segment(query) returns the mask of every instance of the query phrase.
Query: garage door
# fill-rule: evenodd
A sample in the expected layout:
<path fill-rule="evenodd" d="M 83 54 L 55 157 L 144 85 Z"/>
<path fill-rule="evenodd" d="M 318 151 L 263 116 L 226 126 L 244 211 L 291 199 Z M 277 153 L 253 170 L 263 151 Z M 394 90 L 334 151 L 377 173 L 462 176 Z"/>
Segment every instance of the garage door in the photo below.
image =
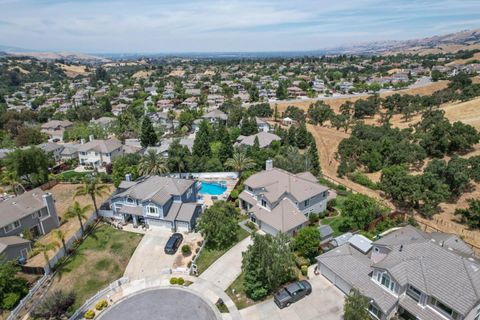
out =
<path fill-rule="evenodd" d="M 177 232 L 189 232 L 189 223 L 187 222 L 177 221 L 176 224 L 177 228 Z"/>
<path fill-rule="evenodd" d="M 275 236 L 278 232 L 276 229 L 271 226 L 267 224 L 262 221 L 259 221 L 261 228 L 265 233 Z"/>
<path fill-rule="evenodd" d="M 322 264 L 320 264 L 320 270 L 321 274 L 336 286 L 342 291 L 347 294 L 350 293 L 351 287 L 351 286 L 340 277 L 334 273 L 331 269 Z"/>
<path fill-rule="evenodd" d="M 153 228 L 161 228 L 171 230 L 172 228 L 172 223 L 168 221 L 159 220 L 151 219 L 147 219 L 149 226 Z"/>

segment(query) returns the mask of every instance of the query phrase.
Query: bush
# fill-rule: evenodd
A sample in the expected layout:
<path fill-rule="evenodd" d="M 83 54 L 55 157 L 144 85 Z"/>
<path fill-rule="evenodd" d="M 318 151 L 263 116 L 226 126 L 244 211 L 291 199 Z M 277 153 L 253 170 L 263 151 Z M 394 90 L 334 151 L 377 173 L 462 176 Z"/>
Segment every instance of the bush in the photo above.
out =
<path fill-rule="evenodd" d="M 335 198 L 336 199 L 331 199 L 331 200 L 327 202 L 327 210 L 332 211 L 337 204 L 337 199 Z"/>
<path fill-rule="evenodd" d="M 308 266 L 310 264 L 308 259 L 301 256 L 296 256 L 295 259 L 295 263 L 298 268 L 301 268 L 303 266 Z"/>
<path fill-rule="evenodd" d="M 327 213 L 325 211 L 323 212 L 318 213 L 318 219 L 321 220 L 319 219 L 324 219 L 326 217 Z"/>
<path fill-rule="evenodd" d="M 102 310 L 108 306 L 108 302 L 105 300 L 101 300 L 99 301 L 98 301 L 95 307 L 95 309 L 99 311 Z"/>
<path fill-rule="evenodd" d="M 2 309 L 6 310 L 10 310 L 14 308 L 16 306 L 20 299 L 20 294 L 15 292 L 10 292 L 5 295 L 2 302 Z"/>
<path fill-rule="evenodd" d="M 364 174 L 357 171 L 356 172 L 349 174 L 348 177 L 354 182 L 369 188 L 373 190 L 377 190 L 378 188 L 377 184 L 370 180 L 370 178 Z"/>
<path fill-rule="evenodd" d="M 247 221 L 245 225 L 250 229 L 254 231 L 255 229 L 256 231 L 257 227 L 252 221 Z"/>
<path fill-rule="evenodd" d="M 85 312 L 84 317 L 86 319 L 93 319 L 95 316 L 95 311 L 93 310 L 87 310 L 89 311 Z"/>
<path fill-rule="evenodd" d="M 186 245 L 183 245 L 181 249 L 182 253 L 182 254 L 187 255 L 191 254 L 192 250 L 191 252 L 191 248 L 188 244 L 184 244 Z"/>
<path fill-rule="evenodd" d="M 310 224 L 314 224 L 318 222 L 319 220 L 319 214 L 317 213 L 311 213 L 309 216 L 309 220 Z"/>
<path fill-rule="evenodd" d="M 200 249 L 198 246 L 195 250 L 195 253 L 198 254 L 198 253 L 200 250 Z"/>
<path fill-rule="evenodd" d="M 184 278 L 180 277 L 177 279 L 177 284 L 179 285 L 183 285 L 185 282 Z"/>
<path fill-rule="evenodd" d="M 179 284 L 178 283 L 178 278 L 174 277 L 173 276 L 170 280 L 170 284 L 173 285 Z"/>
<path fill-rule="evenodd" d="M 303 276 L 307 276 L 308 274 L 308 267 L 307 265 L 303 265 L 302 267 L 301 265 L 301 272 Z"/>
<path fill-rule="evenodd" d="M 239 191 L 235 189 L 236 190 L 232 190 L 232 192 L 230 194 L 230 199 L 234 201 L 236 201 L 237 200 L 239 195 Z"/>
<path fill-rule="evenodd" d="M 53 292 L 44 299 L 41 302 L 33 311 L 30 315 L 34 318 L 55 319 L 62 319 L 71 309 L 75 302 L 76 298 L 74 292 L 70 292 L 66 293 L 63 291 L 59 290 Z"/>
<path fill-rule="evenodd" d="M 187 267 L 190 268 L 191 268 L 192 262 L 193 261 L 189 261 L 187 264 Z"/>

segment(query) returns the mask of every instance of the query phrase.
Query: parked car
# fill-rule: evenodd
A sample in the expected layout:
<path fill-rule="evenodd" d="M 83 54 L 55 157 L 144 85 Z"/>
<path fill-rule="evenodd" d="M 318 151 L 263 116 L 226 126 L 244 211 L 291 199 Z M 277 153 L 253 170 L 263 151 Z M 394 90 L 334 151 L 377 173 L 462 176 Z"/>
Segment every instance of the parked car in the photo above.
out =
<path fill-rule="evenodd" d="M 282 309 L 310 294 L 312 292 L 312 288 L 309 282 L 304 280 L 298 281 L 290 284 L 283 288 L 274 295 L 274 301 L 280 309 Z"/>
<path fill-rule="evenodd" d="M 165 248 L 164 250 L 166 254 L 175 254 L 176 252 L 183 240 L 183 238 L 182 234 L 178 233 L 174 233 L 168 240 L 165 246 Z"/>

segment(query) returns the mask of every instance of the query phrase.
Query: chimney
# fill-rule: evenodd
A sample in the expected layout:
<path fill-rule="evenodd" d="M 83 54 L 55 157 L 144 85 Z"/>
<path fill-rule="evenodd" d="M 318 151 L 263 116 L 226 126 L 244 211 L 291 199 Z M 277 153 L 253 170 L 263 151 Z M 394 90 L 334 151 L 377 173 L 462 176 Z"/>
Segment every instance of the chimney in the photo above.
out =
<path fill-rule="evenodd" d="M 85 144 L 85 139 L 80 139 L 80 143 L 82 144 Z"/>
<path fill-rule="evenodd" d="M 94 135 L 89 135 L 89 140 L 90 142 L 94 140 Z"/>
<path fill-rule="evenodd" d="M 43 194 L 42 196 L 44 205 L 45 205 L 51 217 L 54 219 L 55 223 L 55 227 L 58 227 L 60 224 L 56 210 L 55 201 L 54 201 L 52 193 L 46 192 L 48 193 Z"/>
<path fill-rule="evenodd" d="M 270 160 L 266 160 L 266 164 L 265 167 L 266 171 L 269 171 L 273 169 L 273 160 L 269 159 Z"/>
<path fill-rule="evenodd" d="M 130 174 L 126 174 L 125 176 L 125 180 L 130 182 L 131 180 L 132 182 L 132 174 L 128 173 Z"/>

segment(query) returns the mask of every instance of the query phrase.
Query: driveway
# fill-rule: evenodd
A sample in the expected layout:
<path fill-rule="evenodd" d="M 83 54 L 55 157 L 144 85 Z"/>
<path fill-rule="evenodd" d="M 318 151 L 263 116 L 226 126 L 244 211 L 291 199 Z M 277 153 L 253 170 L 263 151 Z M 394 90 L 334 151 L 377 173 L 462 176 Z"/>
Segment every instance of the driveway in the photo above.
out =
<path fill-rule="evenodd" d="M 272 299 L 245 309 L 240 310 L 243 319 L 254 320 L 311 320 L 315 319 L 322 320 L 337 320 L 342 319 L 344 299 L 344 294 L 326 279 L 321 275 L 315 276 L 311 267 L 308 273 L 311 275 L 309 281 L 312 286 L 312 293 L 308 296 L 301 300 L 284 309 L 279 309 Z"/>
<path fill-rule="evenodd" d="M 165 245 L 172 233 L 171 231 L 167 230 L 151 228 L 146 233 L 137 247 L 128 264 L 124 274 L 127 277 L 132 280 L 158 276 L 160 274 L 169 272 L 171 268 L 173 268 L 192 257 L 184 258 L 181 253 L 181 246 L 187 243 L 191 244 L 192 250 L 193 250 L 195 243 L 201 239 L 200 235 L 196 233 L 183 234 L 184 239 L 177 252 L 175 255 L 168 255 L 164 253 L 164 249 Z"/>
<path fill-rule="evenodd" d="M 223 290 L 226 290 L 230 285 L 241 273 L 242 257 L 242 252 L 246 251 L 248 245 L 252 243 L 251 237 L 249 236 L 229 250 L 217 260 L 198 277 L 214 284 Z"/>

